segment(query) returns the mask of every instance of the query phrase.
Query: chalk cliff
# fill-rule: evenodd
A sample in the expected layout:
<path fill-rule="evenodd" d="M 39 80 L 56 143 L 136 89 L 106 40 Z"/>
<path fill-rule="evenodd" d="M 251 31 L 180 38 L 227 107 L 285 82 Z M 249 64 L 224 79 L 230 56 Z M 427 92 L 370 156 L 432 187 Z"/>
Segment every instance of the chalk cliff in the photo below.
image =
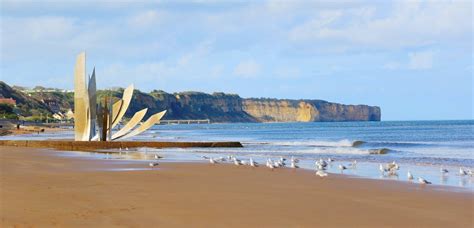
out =
<path fill-rule="evenodd" d="M 320 121 L 324 122 L 333 121 L 380 121 L 381 117 L 380 107 L 363 105 L 346 105 L 319 100 L 289 100 L 267 99 L 245 99 L 242 104 L 243 106 L 243 110 L 261 122 L 311 122 Z"/>

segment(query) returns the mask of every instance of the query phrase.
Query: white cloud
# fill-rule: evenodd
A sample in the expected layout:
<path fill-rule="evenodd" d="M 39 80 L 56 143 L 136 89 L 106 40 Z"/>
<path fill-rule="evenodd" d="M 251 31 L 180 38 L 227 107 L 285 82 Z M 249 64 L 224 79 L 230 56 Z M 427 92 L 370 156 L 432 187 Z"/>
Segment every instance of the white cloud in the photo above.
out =
<path fill-rule="evenodd" d="M 178 60 L 178 66 L 183 66 L 187 65 L 192 61 L 198 59 L 199 59 L 205 56 L 211 51 L 213 42 L 215 42 L 211 40 L 210 40 L 199 43 L 192 51 L 191 51 L 181 56 Z"/>
<path fill-rule="evenodd" d="M 409 68 L 412 69 L 420 70 L 425 69 L 431 69 L 433 66 L 434 51 L 424 51 L 422 52 L 418 52 L 410 53 L 409 56 Z"/>
<path fill-rule="evenodd" d="M 76 28 L 74 24 L 75 19 L 71 18 L 55 16 L 42 16 L 40 17 L 9 18 L 2 18 L 2 37 L 16 39 L 28 39 L 35 40 L 57 38 L 63 38 L 71 35 Z"/>
<path fill-rule="evenodd" d="M 248 78 L 252 78 L 257 76 L 260 72 L 261 68 L 259 64 L 252 60 L 247 60 L 239 63 L 234 70 L 234 74 L 241 77 Z"/>
<path fill-rule="evenodd" d="M 374 8 L 369 6 L 358 9 L 341 9 L 335 13 L 319 12 L 317 15 L 303 23 L 294 27 L 289 33 L 290 40 L 297 42 L 320 42 L 324 40 L 331 41 L 336 45 L 349 44 L 356 48 L 366 47 L 373 48 L 393 48 L 414 47 L 443 42 L 452 42 L 452 39 L 464 38 L 472 32 L 472 13 L 471 8 L 473 4 L 469 1 L 461 1 L 396 1 L 392 11 L 386 12 L 381 9 Z"/>
<path fill-rule="evenodd" d="M 421 51 L 408 53 L 407 58 L 406 60 L 402 61 L 390 61 L 383 65 L 383 69 L 394 70 L 406 69 L 413 70 L 428 70 L 433 68 L 434 58 L 435 60 L 436 51 L 432 50 L 425 50 Z"/>

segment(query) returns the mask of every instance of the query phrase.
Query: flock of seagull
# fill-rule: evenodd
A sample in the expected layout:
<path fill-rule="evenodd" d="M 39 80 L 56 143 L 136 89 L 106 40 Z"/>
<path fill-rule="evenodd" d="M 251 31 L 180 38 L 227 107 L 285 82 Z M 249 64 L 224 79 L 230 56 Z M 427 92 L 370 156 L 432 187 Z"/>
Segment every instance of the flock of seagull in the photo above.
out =
<path fill-rule="evenodd" d="M 221 162 L 229 161 L 237 166 L 245 165 L 253 167 L 257 167 L 260 165 L 251 158 L 248 160 L 244 160 L 238 159 L 234 156 L 228 155 L 230 156 L 224 157 L 214 158 L 206 156 L 202 156 L 203 159 L 208 160 L 212 164 L 217 164 Z M 286 163 L 287 159 L 281 156 L 279 159 L 274 161 L 270 158 L 267 159 L 265 166 L 272 170 L 279 168 L 287 167 L 294 169 L 298 168 L 299 159 L 292 157 L 290 159 L 290 163 L 289 167 Z M 379 167 L 380 172 L 385 176 L 398 176 L 398 171 L 401 166 L 394 161 L 384 165 L 380 164 Z M 316 172 L 314 173 L 318 176 L 323 177 L 327 177 L 328 173 L 326 172 L 327 168 L 330 163 L 334 162 L 334 159 L 330 158 L 326 160 L 321 158 L 315 162 Z M 338 169 L 342 171 L 348 169 L 355 169 L 357 166 L 357 162 L 355 159 L 353 162 L 347 165 L 339 164 Z M 464 176 L 474 176 L 474 172 L 470 169 L 465 170 L 461 167 L 459 170 L 459 175 Z M 417 178 L 419 184 L 431 184 L 431 182 L 422 177 Z M 407 177 L 409 181 L 415 180 L 413 175 L 409 170 L 407 173 Z M 439 169 L 443 175 L 445 175 L 450 172 L 444 168 Z"/>
<path fill-rule="evenodd" d="M 214 158 L 206 156 L 201 156 L 203 159 L 208 160 L 210 164 L 217 164 L 223 162 L 230 162 L 237 166 L 242 166 L 259 167 L 260 164 L 252 159 L 246 160 L 237 159 L 235 156 L 230 155 L 226 157 Z M 287 158 L 280 156 L 280 158 L 274 161 L 270 158 L 267 159 L 265 166 L 273 171 L 274 169 L 287 167 L 289 168 L 296 169 L 300 168 L 298 164 L 300 160 L 292 156 L 289 160 L 290 162 L 289 166 L 287 166 Z M 328 173 L 326 171 L 329 165 L 336 160 L 329 158 L 325 160 L 321 158 L 319 160 L 315 161 L 316 175 L 323 178 L 328 176 Z M 398 171 L 401 166 L 394 161 L 392 163 L 388 163 L 384 165 L 379 164 L 379 170 L 383 176 L 398 176 Z M 341 172 L 347 169 L 355 169 L 357 166 L 357 161 L 355 160 L 347 165 L 339 164 L 338 168 Z M 464 169 L 461 167 L 458 174 L 461 176 L 474 176 L 474 172 L 470 169 Z M 158 160 L 164 158 L 155 153 L 154 157 L 156 161 L 149 163 L 149 166 L 153 168 L 159 165 Z M 431 182 L 422 177 L 417 178 L 419 184 L 431 184 Z M 407 173 L 407 179 L 412 182 L 415 178 L 409 170 Z M 443 175 L 447 175 L 449 172 L 449 170 L 445 168 L 441 168 L 440 171 Z"/>

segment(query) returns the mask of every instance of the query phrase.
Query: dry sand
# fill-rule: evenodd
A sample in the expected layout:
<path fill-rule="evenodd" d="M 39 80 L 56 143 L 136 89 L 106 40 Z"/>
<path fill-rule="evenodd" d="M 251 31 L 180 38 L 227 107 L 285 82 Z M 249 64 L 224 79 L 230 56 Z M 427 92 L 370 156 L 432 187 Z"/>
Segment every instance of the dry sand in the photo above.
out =
<path fill-rule="evenodd" d="M 311 171 L 283 169 L 272 171 L 262 168 L 236 167 L 229 165 L 215 165 L 195 163 L 161 163 L 158 169 L 138 171 L 106 171 L 100 169 L 117 168 L 147 167 L 148 163 L 125 163 L 115 160 L 97 160 L 55 156 L 62 153 L 44 149 L 0 147 L 0 186 L 1 190 L 0 203 L 1 227 L 43 227 L 47 226 L 68 227 L 105 227 L 118 226 L 143 227 L 321 227 L 474 227 L 473 216 L 474 192 L 455 192 L 449 188 L 388 181 L 349 178 L 341 175 L 331 175 L 325 179 L 318 178 Z"/>

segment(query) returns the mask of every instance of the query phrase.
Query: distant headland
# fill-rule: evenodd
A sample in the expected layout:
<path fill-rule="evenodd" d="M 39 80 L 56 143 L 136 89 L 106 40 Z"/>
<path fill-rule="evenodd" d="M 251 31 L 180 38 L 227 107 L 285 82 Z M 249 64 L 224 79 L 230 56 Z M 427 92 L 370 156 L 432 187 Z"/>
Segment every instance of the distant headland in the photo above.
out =
<path fill-rule="evenodd" d="M 381 110 L 379 106 L 357 105 L 349 105 L 334 103 L 322 100 L 312 100 L 304 99 L 298 100 L 258 98 L 242 98 L 237 94 L 216 93 L 210 94 L 199 92 L 193 92 L 167 93 L 157 89 L 147 94 L 136 89 L 130 106 L 125 116 L 129 118 L 136 112 L 146 107 L 152 113 L 165 109 L 169 111 L 163 119 L 185 120 L 194 119 L 208 119 L 212 122 L 322 122 L 345 121 L 381 121 Z M 40 118 L 65 116 L 74 106 L 73 91 L 40 87 L 36 87 L 32 89 L 16 86 L 11 87 L 4 82 L 0 81 L 0 111 L 2 118 L 18 116 L 25 118 Z M 115 97 L 120 98 L 123 92 L 123 88 L 116 88 L 112 90 L 97 90 L 98 99 L 106 94 Z"/>

